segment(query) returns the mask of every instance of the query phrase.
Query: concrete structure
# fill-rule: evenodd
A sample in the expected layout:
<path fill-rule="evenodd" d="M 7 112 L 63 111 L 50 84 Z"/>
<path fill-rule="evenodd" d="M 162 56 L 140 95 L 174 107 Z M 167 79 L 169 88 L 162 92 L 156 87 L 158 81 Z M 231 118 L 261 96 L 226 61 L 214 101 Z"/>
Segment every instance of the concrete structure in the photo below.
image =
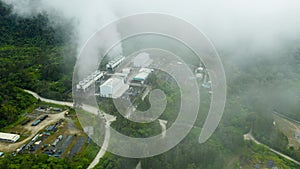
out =
<path fill-rule="evenodd" d="M 131 70 L 131 68 L 124 68 L 123 70 L 122 68 L 122 73 L 126 74 L 130 74 Z"/>
<path fill-rule="evenodd" d="M 296 132 L 295 133 L 295 137 L 296 139 L 300 139 L 300 133 Z"/>
<path fill-rule="evenodd" d="M 148 53 L 143 52 L 143 53 L 138 54 L 133 60 L 133 66 L 136 67 L 146 67 L 150 65 L 152 61 L 150 58 Z"/>
<path fill-rule="evenodd" d="M 126 90 L 128 90 L 129 86 L 130 85 L 125 84 L 123 79 L 121 78 L 117 78 L 113 77 L 104 82 L 100 87 L 100 95 L 101 97 L 112 98 L 118 98 L 123 95 Z"/>
<path fill-rule="evenodd" d="M 204 67 L 199 67 L 195 69 L 195 74 L 198 79 L 202 80 L 203 79 L 205 75 L 205 71 Z"/>
<path fill-rule="evenodd" d="M 146 80 L 149 75 L 153 70 L 152 69 L 142 68 L 142 70 L 141 68 L 139 72 L 133 79 L 133 80 L 142 82 Z"/>
<path fill-rule="evenodd" d="M 88 88 L 98 80 L 104 76 L 104 72 L 102 72 L 98 70 L 97 70 L 90 75 L 81 81 L 76 85 L 77 90 L 81 90 L 85 92 Z"/>
<path fill-rule="evenodd" d="M 122 79 L 126 79 L 128 76 L 128 74 L 124 73 L 117 73 L 119 72 L 115 73 L 111 76 L 118 78 L 116 77 L 118 77 Z"/>
<path fill-rule="evenodd" d="M 0 141 L 9 142 L 16 142 L 20 137 L 21 136 L 16 134 L 4 133 L 0 132 Z"/>
<path fill-rule="evenodd" d="M 115 69 L 116 67 L 122 63 L 123 60 L 124 62 L 125 58 L 124 56 L 121 56 L 117 57 L 112 60 L 108 63 L 107 62 L 106 69 L 111 70 Z"/>
<path fill-rule="evenodd" d="M 212 85 L 212 83 L 213 82 L 209 81 L 202 84 L 202 85 L 204 88 L 211 89 Z"/>
<path fill-rule="evenodd" d="M 133 80 L 138 81 L 145 81 L 147 78 L 149 74 L 145 72 L 141 72 L 137 74 L 133 79 Z"/>

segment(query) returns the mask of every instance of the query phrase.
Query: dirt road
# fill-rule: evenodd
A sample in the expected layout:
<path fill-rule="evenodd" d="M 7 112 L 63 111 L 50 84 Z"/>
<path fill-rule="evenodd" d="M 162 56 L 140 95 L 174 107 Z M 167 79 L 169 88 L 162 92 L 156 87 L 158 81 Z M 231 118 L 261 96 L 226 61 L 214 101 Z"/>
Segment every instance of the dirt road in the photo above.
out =
<path fill-rule="evenodd" d="M 100 150 L 88 168 L 90 169 L 96 166 L 101 158 L 103 157 L 109 144 L 110 136 L 110 129 L 111 128 L 107 127 L 105 132 L 105 136 L 103 144 Z M 86 111 L 98 115 L 96 114 L 101 113 L 103 114 L 105 119 L 106 119 L 107 125 L 108 126 L 114 121 L 116 120 L 116 117 L 105 113 L 106 112 L 100 112 L 99 109 L 92 106 L 83 104 L 82 107 L 82 109 Z M 37 93 L 27 90 L 23 90 L 26 92 L 31 94 L 36 98 L 49 103 L 53 103 L 55 104 L 69 106 L 69 107 L 73 107 L 73 103 L 71 102 L 58 101 L 44 98 L 39 96 Z M 65 115 L 63 114 L 62 114 L 63 116 Z M 22 144 L 23 143 L 19 144 L 22 145 Z M 34 137 L 34 134 L 33 135 Z"/>
<path fill-rule="evenodd" d="M 15 143 L 10 143 L 0 142 L 0 151 L 6 152 L 10 152 L 14 151 L 18 148 L 23 144 L 24 144 L 33 138 L 39 131 L 47 126 L 60 120 L 60 119 L 64 119 L 65 117 L 64 115 L 67 110 L 60 113 L 54 114 L 49 114 L 49 117 L 47 118 L 38 125 L 36 126 L 31 126 L 32 123 L 29 123 L 26 125 L 24 127 L 25 130 L 30 132 L 30 136 L 23 140 Z"/>

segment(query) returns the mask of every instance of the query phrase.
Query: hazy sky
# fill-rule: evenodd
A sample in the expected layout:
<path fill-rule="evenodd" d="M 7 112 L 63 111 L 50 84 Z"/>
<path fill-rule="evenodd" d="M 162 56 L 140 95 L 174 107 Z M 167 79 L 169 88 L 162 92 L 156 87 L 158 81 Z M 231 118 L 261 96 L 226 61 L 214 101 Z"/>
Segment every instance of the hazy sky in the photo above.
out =
<path fill-rule="evenodd" d="M 190 0 L 186 1 L 180 0 L 113 0 L 22 0 L 1 0 L 7 3 L 14 5 L 15 12 L 25 16 L 29 16 L 38 12 L 43 11 L 68 18 L 76 20 L 76 29 L 78 33 L 78 43 L 82 45 L 93 33 L 104 25 L 118 18 L 136 13 L 151 12 L 160 12 L 170 14 L 184 19 L 195 25 L 207 35 L 219 49 L 229 47 L 237 48 L 237 45 L 246 45 L 240 47 L 249 50 L 262 50 L 278 48 L 283 41 L 297 39 L 300 34 L 300 1 L 296 0 L 201 0 Z"/>

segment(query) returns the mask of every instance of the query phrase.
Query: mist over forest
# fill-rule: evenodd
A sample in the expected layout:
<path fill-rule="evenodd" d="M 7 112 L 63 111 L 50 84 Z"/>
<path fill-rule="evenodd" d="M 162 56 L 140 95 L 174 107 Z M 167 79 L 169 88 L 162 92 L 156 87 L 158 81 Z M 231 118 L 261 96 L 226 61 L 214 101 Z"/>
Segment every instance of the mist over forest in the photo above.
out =
<path fill-rule="evenodd" d="M 81 50 L 86 42 L 95 32 L 113 21 L 129 15 L 141 13 L 162 13 L 181 18 L 193 25 L 206 35 L 215 47 L 220 57 L 225 70 L 227 85 L 227 98 L 223 117 L 216 131 L 208 141 L 202 144 L 197 143 L 201 129 L 195 127 L 182 142 L 168 152 L 149 158 L 135 159 L 125 158 L 106 152 L 95 167 L 100 169 L 133 168 L 140 162 L 143 169 L 189 169 L 252 168 L 256 164 L 265 168 L 270 160 L 279 168 L 299 168 L 299 165 L 282 157 L 265 147 L 250 140 L 244 140 L 244 135 L 250 132 L 257 141 L 300 162 L 300 143 L 292 145 L 290 141 L 290 137 L 276 121 L 282 118 L 296 125 L 296 121 L 300 121 L 300 17 L 300 3 L 296 1 L 272 0 L 258 1 L 219 0 L 207 1 L 144 1 L 130 0 L 123 2 L 116 0 L 107 1 L 101 0 L 91 0 L 87 1 L 75 0 L 71 2 L 67 0 L 0 0 L 0 131 L 8 131 L 9 127 L 20 124 L 22 116 L 42 103 L 23 90 L 31 90 L 46 98 L 63 101 L 73 101 L 71 91 L 74 66 Z M 100 148 L 96 145 L 90 145 L 83 153 L 72 158 L 61 158 L 49 157 L 44 154 L 22 154 L 15 156 L 9 154 L 0 159 L 0 168 L 87 168 Z M 111 125 L 125 134 L 141 137 L 160 130 L 159 125 L 153 122 L 151 130 L 146 125 L 133 123 L 120 116 L 110 100 L 104 100 L 105 105 L 101 108 L 124 120 Z M 202 89 L 200 111 L 195 125 L 201 128 L 205 121 L 211 100 L 208 92 Z M 158 77 L 153 84 L 166 90 L 173 96 L 166 118 L 175 119 L 176 115 L 172 114 L 177 95 L 168 84 L 160 85 L 159 83 L 164 76 Z M 110 37 L 117 40 L 121 38 L 117 27 Z M 128 43 L 115 50 L 126 53 Z"/>

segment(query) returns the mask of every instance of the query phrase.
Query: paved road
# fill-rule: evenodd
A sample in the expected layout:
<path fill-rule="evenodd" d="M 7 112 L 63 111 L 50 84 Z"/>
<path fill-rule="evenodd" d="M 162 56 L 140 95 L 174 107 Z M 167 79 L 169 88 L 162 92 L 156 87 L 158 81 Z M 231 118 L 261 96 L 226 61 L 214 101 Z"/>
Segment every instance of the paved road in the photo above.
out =
<path fill-rule="evenodd" d="M 45 98 L 44 98 L 40 96 L 36 93 L 32 91 L 28 90 L 23 90 L 26 92 L 32 95 L 36 98 L 41 100 L 42 101 L 55 104 L 60 105 L 72 107 L 74 106 L 74 104 L 73 102 L 69 102 L 53 100 Z M 86 111 L 92 113 L 96 115 L 100 114 L 98 113 L 104 114 L 104 116 L 107 122 L 108 121 L 115 121 L 113 120 L 117 117 L 104 113 L 105 112 L 100 112 L 98 108 L 91 106 L 92 105 L 83 104 L 81 108 Z"/>
<path fill-rule="evenodd" d="M 300 124 L 300 121 L 295 120 L 283 114 L 279 113 L 275 111 L 273 111 L 273 113 L 279 116 L 291 121 L 296 123 Z"/>
<path fill-rule="evenodd" d="M 106 150 L 108 147 L 110 139 L 110 127 L 109 127 L 111 122 L 113 122 L 115 119 L 114 120 L 110 121 L 106 124 L 107 126 L 106 125 L 105 136 L 104 141 L 102 145 L 100 150 L 92 162 L 88 167 L 88 169 L 92 169 L 93 168 L 98 164 L 100 160 L 104 155 L 106 151 Z"/>
<path fill-rule="evenodd" d="M 136 169 L 142 169 L 141 162 L 140 160 L 136 167 Z"/>
<path fill-rule="evenodd" d="M 162 137 L 163 139 L 166 135 L 166 127 L 167 121 L 165 120 L 158 119 L 160 125 L 162 129 Z"/>
<path fill-rule="evenodd" d="M 98 115 L 98 113 L 103 113 L 106 120 L 106 124 L 107 124 L 105 132 L 105 136 L 103 144 L 100 150 L 90 165 L 89 165 L 88 169 L 90 169 L 96 166 L 101 158 L 103 157 L 109 144 L 110 136 L 110 131 L 109 127 L 112 122 L 116 120 L 116 117 L 99 111 L 99 109 L 92 106 L 83 104 L 82 107 L 82 109 L 88 112 Z M 74 106 L 73 102 L 68 102 L 52 100 L 50 99 L 44 98 L 40 96 L 36 93 L 32 91 L 27 90 L 23 90 L 26 92 L 31 94 L 36 98 L 41 100 L 42 101 L 50 103 L 72 107 Z"/>
<path fill-rule="evenodd" d="M 251 132 L 248 133 L 244 135 L 244 140 L 251 140 L 255 142 L 256 144 L 265 146 L 267 148 L 271 151 L 280 156 L 297 164 L 300 165 L 300 162 L 299 162 L 292 158 L 273 149 L 266 145 L 262 143 L 261 143 L 255 139 L 251 133 Z"/>
<path fill-rule="evenodd" d="M 23 90 L 26 92 L 32 95 L 36 98 L 41 100 L 42 101 L 55 104 L 62 105 L 66 106 L 73 107 L 73 102 L 70 102 L 58 101 L 45 98 L 44 98 L 40 96 L 36 93 L 32 91 L 28 90 Z"/>

